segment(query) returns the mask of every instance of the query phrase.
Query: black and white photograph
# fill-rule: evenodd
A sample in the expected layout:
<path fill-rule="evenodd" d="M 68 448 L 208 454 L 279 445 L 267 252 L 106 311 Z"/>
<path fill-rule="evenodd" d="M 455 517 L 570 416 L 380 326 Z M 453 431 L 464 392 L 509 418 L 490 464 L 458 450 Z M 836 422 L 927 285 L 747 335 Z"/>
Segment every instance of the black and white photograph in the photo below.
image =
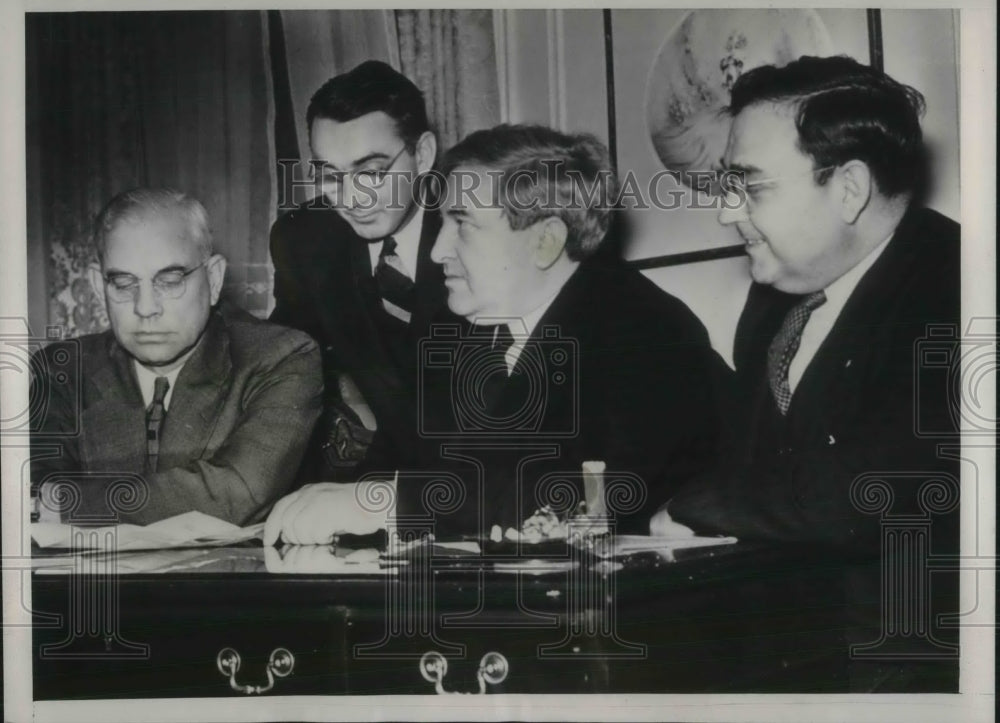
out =
<path fill-rule="evenodd" d="M 996 7 L 849 7 L 335 7 L 325 4 L 22 2 L 4 10 L 3 205 L 0 244 L 0 445 L 2 472 L 4 721 L 667 720 L 993 721 L 995 713 L 996 219 Z"/>

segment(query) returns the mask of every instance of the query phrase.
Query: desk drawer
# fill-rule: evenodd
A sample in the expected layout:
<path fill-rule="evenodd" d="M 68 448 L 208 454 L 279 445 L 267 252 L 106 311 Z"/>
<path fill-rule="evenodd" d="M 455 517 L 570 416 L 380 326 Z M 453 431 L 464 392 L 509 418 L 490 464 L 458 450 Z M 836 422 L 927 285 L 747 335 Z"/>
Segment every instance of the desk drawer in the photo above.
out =
<path fill-rule="evenodd" d="M 39 612 L 57 613 L 64 617 L 59 627 L 34 626 L 34 699 L 54 699 L 245 696 L 247 686 L 263 695 L 330 694 L 338 691 L 331 688 L 331 672 L 342 651 L 337 650 L 344 612 L 335 605 L 306 605 L 289 600 L 282 606 L 269 599 L 238 599 L 234 589 L 213 591 L 220 594 L 214 602 L 207 604 L 204 588 L 197 597 L 185 586 L 157 586 L 158 600 L 137 595 L 141 588 L 123 585 L 117 610 L 105 608 L 105 615 L 68 614 L 71 609 L 87 610 L 88 604 L 79 605 L 80 594 L 94 598 L 98 591 L 81 586 L 72 605 L 70 577 L 35 584 L 34 607 Z M 239 656 L 238 670 L 232 671 L 232 652 L 223 668 L 234 673 L 231 677 L 220 670 L 219 655 L 229 648 Z M 269 663 L 273 663 L 272 676 L 268 675 Z"/>

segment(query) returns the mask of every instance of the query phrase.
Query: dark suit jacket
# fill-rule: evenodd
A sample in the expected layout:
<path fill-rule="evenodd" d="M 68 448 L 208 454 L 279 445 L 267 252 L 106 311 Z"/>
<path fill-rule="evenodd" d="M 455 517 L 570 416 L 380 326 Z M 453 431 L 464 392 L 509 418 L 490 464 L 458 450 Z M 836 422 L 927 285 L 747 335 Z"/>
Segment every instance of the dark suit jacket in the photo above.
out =
<path fill-rule="evenodd" d="M 477 395 L 489 383 L 476 373 L 482 370 L 482 344 L 466 326 L 462 339 L 434 337 L 425 344 L 422 364 L 427 404 L 422 408 L 423 468 L 430 476 L 400 481 L 400 515 L 423 514 L 434 485 L 434 471 L 457 475 L 464 486 L 464 502 L 449 514 L 437 514 L 439 531 L 488 534 L 492 524 L 516 527 L 545 502 L 559 503 L 557 488 L 563 479 L 580 492 L 582 462 L 605 461 L 609 500 L 618 507 L 618 531 L 648 531 L 649 516 L 679 484 L 704 467 L 713 450 L 717 428 L 712 375 L 726 366 L 710 347 L 706 330 L 686 306 L 622 263 L 590 261 L 581 265 L 560 291 L 531 334 L 512 375 L 504 380 L 483 414 L 476 414 Z M 449 360 L 440 352 L 451 344 L 457 351 Z M 438 502 L 450 500 L 438 486 Z M 611 485 L 623 475 L 634 481 Z"/>
<path fill-rule="evenodd" d="M 810 542 L 878 551 L 880 536 L 880 516 L 861 512 L 851 500 L 851 484 L 858 476 L 869 472 L 914 473 L 923 481 L 937 470 L 957 474 L 956 463 L 937 458 L 936 444 L 947 439 L 918 436 L 916 429 L 952 429 L 949 386 L 933 368 L 921 368 L 918 356 L 930 324 L 946 324 L 958 331 L 960 268 L 958 224 L 930 210 L 911 210 L 904 218 L 882 254 L 861 279 L 830 332 L 805 371 L 784 419 L 778 414 L 768 386 L 766 370 L 767 349 L 789 309 L 800 298 L 753 285 L 738 327 L 734 355 L 737 368 L 735 434 L 719 466 L 679 491 L 666 508 L 674 519 L 701 531 L 731 534 L 741 538 Z M 914 509 L 915 485 L 898 477 L 900 488 L 896 490 L 897 512 Z"/>
<path fill-rule="evenodd" d="M 445 308 L 447 295 L 441 267 L 431 261 L 430 251 L 441 225 L 440 213 L 425 210 L 417 260 L 416 279 L 416 307 L 409 325 L 409 341 L 402 357 L 388 342 L 379 322 L 367 240 L 358 237 L 336 211 L 319 200 L 281 216 L 271 230 L 271 252 L 275 270 L 274 290 L 276 305 L 270 320 L 304 331 L 318 341 L 322 350 L 327 404 L 339 400 L 338 383 L 341 373 L 350 375 L 377 419 L 378 431 L 372 445 L 380 455 L 399 454 L 398 465 L 413 458 L 415 407 L 413 396 L 416 371 L 416 340 L 425 334 L 431 319 Z"/>
<path fill-rule="evenodd" d="M 870 644 L 891 632 L 886 625 L 923 625 L 935 639 L 955 645 L 958 629 L 941 629 L 933 620 L 938 614 L 958 612 L 957 573 L 935 573 L 929 590 L 919 590 L 913 581 L 928 573 L 914 568 L 922 561 L 907 556 L 888 567 L 881 548 L 882 516 L 863 511 L 851 497 L 852 482 L 865 474 L 889 483 L 892 499 L 889 515 L 923 514 L 917 503 L 919 485 L 932 479 L 959 479 L 957 462 L 939 458 L 936 448 L 955 428 L 948 371 L 957 347 L 960 279 L 959 225 L 932 211 L 916 209 L 907 213 L 880 257 L 862 277 L 801 379 L 784 419 L 777 410 L 766 379 L 766 352 L 788 311 L 800 299 L 754 284 L 738 326 L 735 349 L 736 373 L 732 433 L 716 467 L 687 484 L 666 506 L 672 518 L 702 533 L 729 533 L 745 540 L 784 541 L 790 550 L 809 550 L 809 569 L 780 578 L 761 579 L 761 587 L 781 586 L 790 629 L 796 619 L 809 620 L 807 636 L 759 641 L 748 636 L 737 653 L 746 658 L 778 657 L 793 680 L 797 669 L 809 671 L 813 660 L 833 659 L 843 666 L 832 676 L 829 664 L 813 683 L 826 691 L 903 692 L 955 691 L 957 684 L 957 659 L 926 660 L 927 647 L 920 635 L 892 635 L 891 659 L 883 661 L 848 655 L 853 644 Z M 958 508 L 953 513 L 931 517 L 929 554 L 958 553 Z M 923 618 L 919 623 L 899 620 L 901 601 L 886 597 L 893 590 L 906 596 L 909 613 Z M 943 344 L 945 363 L 926 364 L 925 348 L 936 347 L 939 360 Z M 954 336 L 930 338 L 930 325 L 945 325 Z"/>
<path fill-rule="evenodd" d="M 117 473 L 144 476 L 149 500 L 135 512 L 121 515 L 121 522 L 144 524 L 195 509 L 240 525 L 262 520 L 278 498 L 287 493 L 320 408 L 322 388 L 319 353 L 315 343 L 302 333 L 258 320 L 235 307 L 221 306 L 214 311 L 198 347 L 179 373 L 161 432 L 158 472 L 145 476 L 146 447 L 146 412 L 132 361 L 110 331 L 52 345 L 44 349 L 49 399 L 44 419 L 35 419 L 35 429 L 47 435 L 34 438 L 36 453 L 55 440 L 63 446 L 60 455 L 32 460 L 32 480 L 39 485 L 55 473 L 72 473 L 82 484 L 82 500 L 75 516 L 106 515 L 105 490 Z M 52 363 L 59 350 L 79 348 L 79 366 Z M 54 378 L 59 370 L 69 370 L 70 379 L 60 382 Z M 60 433 L 72 434 L 79 418 L 80 435 L 61 437 Z"/>

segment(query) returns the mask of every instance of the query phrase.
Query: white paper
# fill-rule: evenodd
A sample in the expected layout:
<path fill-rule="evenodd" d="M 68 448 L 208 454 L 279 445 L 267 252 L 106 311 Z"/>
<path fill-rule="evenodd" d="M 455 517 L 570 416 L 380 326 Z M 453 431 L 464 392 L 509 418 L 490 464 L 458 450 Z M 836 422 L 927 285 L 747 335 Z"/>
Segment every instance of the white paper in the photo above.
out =
<path fill-rule="evenodd" d="M 615 558 L 637 553 L 654 551 L 669 557 L 676 550 L 732 544 L 738 541 L 736 537 L 713 537 L 701 536 L 679 537 L 660 537 L 640 535 L 616 535 L 610 545 L 604 546 L 596 546 L 594 551 L 597 556 L 604 558 Z"/>
<path fill-rule="evenodd" d="M 240 542 L 258 537 L 262 534 L 264 524 L 260 523 L 243 528 L 225 521 L 197 511 L 191 511 L 144 526 L 124 524 L 104 527 L 82 527 L 59 523 L 40 522 L 31 524 L 31 537 L 40 548 L 105 549 L 114 546 L 118 551 L 167 549 L 202 546 L 218 546 Z"/>

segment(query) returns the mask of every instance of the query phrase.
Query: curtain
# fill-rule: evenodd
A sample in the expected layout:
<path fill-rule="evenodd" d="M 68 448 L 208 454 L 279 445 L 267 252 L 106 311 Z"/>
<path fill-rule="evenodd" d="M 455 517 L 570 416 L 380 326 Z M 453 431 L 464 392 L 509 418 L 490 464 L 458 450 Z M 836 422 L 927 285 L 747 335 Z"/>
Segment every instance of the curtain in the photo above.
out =
<path fill-rule="evenodd" d="M 324 82 L 366 60 L 383 60 L 398 69 L 399 65 L 392 10 L 340 10 L 336 11 L 281 11 L 280 16 L 284 36 L 289 86 L 300 156 L 308 159 L 309 145 L 305 118 L 309 100 Z"/>
<path fill-rule="evenodd" d="M 138 185 L 171 185 L 191 193 L 204 203 L 211 219 L 217 249 L 229 258 L 225 296 L 258 315 L 267 315 L 272 274 L 268 253 L 268 232 L 276 214 L 290 206 L 280 156 L 308 157 L 308 137 L 304 119 L 309 98 L 325 80 L 369 58 L 382 59 L 408 75 L 423 91 L 442 150 L 472 131 L 500 122 L 491 10 L 353 10 L 349 11 L 49 13 L 26 13 L 29 295 L 32 327 L 59 325 L 70 336 L 102 330 L 108 324 L 96 292 L 86 279 L 86 267 L 95 260 L 90 241 L 91 224 L 99 209 L 113 194 Z"/>
<path fill-rule="evenodd" d="M 281 15 L 287 59 L 288 78 L 300 153 L 303 157 L 308 155 L 308 130 L 305 126 L 305 115 L 310 97 L 326 80 L 366 60 L 375 59 L 387 62 L 412 80 L 424 92 L 431 123 L 438 135 L 439 147 L 443 150 L 473 130 L 493 126 L 500 121 L 498 84 L 493 31 L 493 12 L 488 10 L 354 10 L 350 11 L 282 11 Z"/>
<path fill-rule="evenodd" d="M 229 259 L 225 296 L 260 316 L 267 312 L 271 274 L 268 262 L 268 231 L 274 216 L 272 115 L 266 14 L 255 12 L 30 13 L 26 15 L 28 175 L 28 244 L 46 260 L 29 272 L 35 305 L 45 295 L 45 316 L 35 311 L 32 319 L 63 326 L 69 336 L 105 329 L 107 321 L 86 277 L 86 266 L 95 259 L 89 236 L 94 217 L 111 195 L 136 185 L 172 185 L 197 197 L 208 210 L 217 250 Z"/>
<path fill-rule="evenodd" d="M 500 120 L 498 82 L 493 29 L 493 10 L 397 10 L 395 14 L 399 47 L 400 69 L 424 91 L 429 113 L 438 135 L 439 148 L 446 149 L 472 131 L 496 125 Z"/>

